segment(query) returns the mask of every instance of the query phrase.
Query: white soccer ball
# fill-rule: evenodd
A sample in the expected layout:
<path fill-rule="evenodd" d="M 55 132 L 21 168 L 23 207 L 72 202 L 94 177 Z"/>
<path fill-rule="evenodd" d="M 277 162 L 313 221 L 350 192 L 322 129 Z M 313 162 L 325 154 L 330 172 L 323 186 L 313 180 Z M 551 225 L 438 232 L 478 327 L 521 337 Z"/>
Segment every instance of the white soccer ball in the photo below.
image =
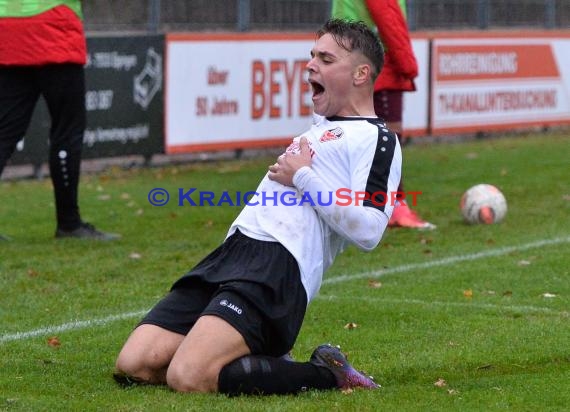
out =
<path fill-rule="evenodd" d="M 505 217 L 507 210 L 507 202 L 502 192 L 495 186 L 488 184 L 478 184 L 468 189 L 463 195 L 460 202 L 460 208 L 465 221 L 470 224 L 491 224 L 500 222 Z"/>

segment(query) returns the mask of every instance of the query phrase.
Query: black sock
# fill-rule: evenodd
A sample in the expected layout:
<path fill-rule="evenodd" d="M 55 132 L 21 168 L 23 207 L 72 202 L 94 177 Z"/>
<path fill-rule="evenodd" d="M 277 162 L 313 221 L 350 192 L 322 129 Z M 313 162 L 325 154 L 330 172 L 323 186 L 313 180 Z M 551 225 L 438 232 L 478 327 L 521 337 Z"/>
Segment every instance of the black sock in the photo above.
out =
<path fill-rule="evenodd" d="M 308 362 L 294 362 L 267 356 L 248 355 L 234 361 L 225 366 L 220 372 L 218 385 L 220 393 L 231 395 L 250 394 L 256 395 L 287 394 L 293 394 L 312 389 L 326 390 L 336 388 L 337 384 L 334 376 L 328 369 L 316 366 Z"/>

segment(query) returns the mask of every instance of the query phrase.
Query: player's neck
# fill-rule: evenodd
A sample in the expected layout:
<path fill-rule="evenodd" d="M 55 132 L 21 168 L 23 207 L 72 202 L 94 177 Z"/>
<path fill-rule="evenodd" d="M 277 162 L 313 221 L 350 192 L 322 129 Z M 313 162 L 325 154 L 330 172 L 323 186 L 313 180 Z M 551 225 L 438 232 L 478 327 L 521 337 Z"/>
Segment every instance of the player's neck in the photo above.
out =
<path fill-rule="evenodd" d="M 347 117 L 377 117 L 375 113 L 374 108 L 373 102 L 370 98 L 362 101 L 354 101 L 349 104 L 337 113 L 338 116 Z"/>

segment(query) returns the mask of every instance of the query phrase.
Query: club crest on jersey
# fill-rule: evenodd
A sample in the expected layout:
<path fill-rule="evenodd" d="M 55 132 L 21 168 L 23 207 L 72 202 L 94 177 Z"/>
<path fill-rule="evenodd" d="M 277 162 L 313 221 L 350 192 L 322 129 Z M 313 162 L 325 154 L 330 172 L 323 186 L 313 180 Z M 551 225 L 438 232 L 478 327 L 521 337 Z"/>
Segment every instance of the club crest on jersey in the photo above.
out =
<path fill-rule="evenodd" d="M 336 128 L 325 131 L 319 140 L 324 143 L 330 141 L 337 140 L 343 137 L 344 133 L 342 129 L 340 127 L 336 127 Z"/>
<path fill-rule="evenodd" d="M 294 154 L 299 154 L 301 150 L 299 141 L 302 136 L 300 136 L 299 139 L 294 140 L 287 148 L 285 152 L 287 153 Z M 309 140 L 309 148 L 311 156 L 312 158 L 315 154 L 313 148 L 311 147 L 311 143 Z"/>

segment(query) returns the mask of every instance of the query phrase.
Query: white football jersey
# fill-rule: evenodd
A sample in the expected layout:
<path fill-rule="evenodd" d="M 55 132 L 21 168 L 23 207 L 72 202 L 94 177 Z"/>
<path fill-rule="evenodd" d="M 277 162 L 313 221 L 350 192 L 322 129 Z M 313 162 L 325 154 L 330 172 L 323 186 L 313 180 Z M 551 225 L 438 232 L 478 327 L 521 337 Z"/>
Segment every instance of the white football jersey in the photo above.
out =
<path fill-rule="evenodd" d="M 312 157 L 312 164 L 297 171 L 293 180 L 295 187 L 286 186 L 264 177 L 256 190 L 256 194 L 245 207 L 229 229 L 228 236 L 235 232 L 237 228 L 246 235 L 259 240 L 281 242 L 298 261 L 302 281 L 309 302 L 314 298 L 320 287 L 324 273 L 338 255 L 350 242 L 365 250 L 372 250 L 380 240 L 393 210 L 391 194 L 396 192 L 400 181 L 402 158 L 400 146 L 396 135 L 387 129 L 386 124 L 379 118 L 349 117 L 325 117 L 314 115 L 313 124 L 309 130 L 294 139 L 286 151 L 298 153 L 300 137 L 306 137 L 310 146 Z"/>

